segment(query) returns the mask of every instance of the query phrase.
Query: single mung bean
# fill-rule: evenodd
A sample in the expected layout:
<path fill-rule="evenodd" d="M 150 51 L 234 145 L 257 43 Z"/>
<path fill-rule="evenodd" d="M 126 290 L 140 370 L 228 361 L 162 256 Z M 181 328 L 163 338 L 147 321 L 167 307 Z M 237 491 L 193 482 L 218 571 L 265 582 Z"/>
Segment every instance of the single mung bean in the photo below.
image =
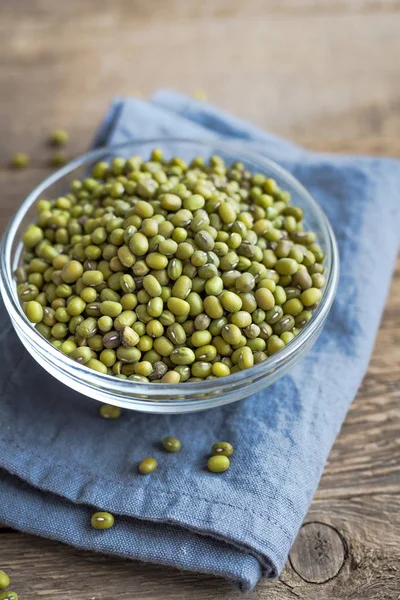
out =
<path fill-rule="evenodd" d="M 160 317 L 163 311 L 163 308 L 164 304 L 162 298 L 158 297 L 153 297 L 155 298 L 151 298 L 147 304 L 147 308 L 148 314 L 152 317 L 157 318 L 155 317 Z"/>
<path fill-rule="evenodd" d="M 179 348 L 175 348 L 171 353 L 169 357 L 173 364 L 178 365 L 188 365 L 192 364 L 195 360 L 195 356 L 194 351 L 187 347 L 181 347 Z"/>
<path fill-rule="evenodd" d="M 278 285 L 273 292 L 273 293 L 275 300 L 276 305 L 283 305 L 286 300 L 286 294 L 285 290 L 282 286 Z"/>
<path fill-rule="evenodd" d="M 254 323 L 253 323 L 249 325 L 243 330 L 245 335 L 248 339 L 254 339 L 258 337 L 260 333 L 260 328 Z"/>
<path fill-rule="evenodd" d="M 115 351 L 112 349 L 105 349 L 101 351 L 99 358 L 100 360 L 106 367 L 111 368 L 115 363 L 117 359 Z M 95 338 L 90 338 L 93 339 Z"/>
<path fill-rule="evenodd" d="M 158 464 L 156 459 L 152 457 L 148 457 L 148 458 L 143 459 L 140 463 L 138 467 L 139 472 L 142 474 L 146 475 L 151 473 L 156 470 Z"/>
<path fill-rule="evenodd" d="M 134 347 L 125 347 L 121 345 L 117 348 L 116 353 L 118 359 L 123 363 L 134 363 L 139 362 L 141 356 L 141 352 L 138 348 Z"/>
<path fill-rule="evenodd" d="M 178 323 L 173 323 L 168 327 L 166 332 L 167 336 L 172 343 L 179 346 L 184 344 L 186 341 L 186 334 L 184 328 Z"/>
<path fill-rule="evenodd" d="M 312 282 L 312 286 L 315 288 L 320 289 L 324 287 L 326 282 L 325 279 L 324 275 L 323 275 L 319 273 L 314 273 L 311 277 Z"/>
<path fill-rule="evenodd" d="M 111 513 L 107 512 L 97 512 L 92 515 L 91 520 L 91 526 L 95 529 L 102 530 L 106 530 L 111 528 L 114 524 L 114 517 Z"/>
<path fill-rule="evenodd" d="M 152 298 L 160 296 L 162 291 L 161 285 L 154 275 L 150 274 L 144 276 L 143 281 L 143 286 L 146 291 L 149 295 Z"/>
<path fill-rule="evenodd" d="M 0 570 L 0 590 L 6 589 L 10 584 L 10 579 L 8 575 L 2 570 Z"/>
<path fill-rule="evenodd" d="M 164 326 L 156 319 L 151 319 L 146 325 L 146 334 L 153 338 L 157 338 L 162 336 L 164 332 Z"/>
<path fill-rule="evenodd" d="M 149 243 L 147 237 L 143 233 L 137 232 L 132 235 L 129 241 L 129 247 L 133 254 L 137 256 L 144 256 L 147 252 L 149 248 Z"/>
<path fill-rule="evenodd" d="M 298 287 L 302 290 L 304 290 L 308 289 L 312 287 L 312 277 L 307 270 L 308 269 L 300 269 L 293 275 L 292 280 L 292 285 Z"/>
<path fill-rule="evenodd" d="M 309 267 L 308 268 L 309 274 L 312 275 L 316 273 L 324 274 L 325 270 L 325 268 L 322 264 L 316 263 Z"/>
<path fill-rule="evenodd" d="M 159 360 L 161 357 L 155 350 L 151 350 L 156 358 L 153 363 L 149 354 L 145 355 L 145 359 L 152 363 L 153 369 L 149 376 L 149 380 L 157 380 L 162 378 L 168 371 L 168 366 L 163 361 Z"/>
<path fill-rule="evenodd" d="M 211 321 L 210 317 L 204 313 L 200 313 L 202 314 L 197 315 L 194 321 L 195 326 L 196 330 L 202 331 L 208 329 L 210 325 Z"/>
<path fill-rule="evenodd" d="M 200 295 L 196 292 L 190 292 L 186 299 L 190 307 L 190 311 L 189 312 L 190 316 L 195 317 L 196 317 L 202 313 L 204 309 L 203 300 L 202 300 Z"/>
<path fill-rule="evenodd" d="M 161 337 L 157 337 L 154 341 L 154 349 L 163 357 L 168 357 L 174 349 L 174 346 L 172 342 L 164 336 L 159 336 Z"/>
<path fill-rule="evenodd" d="M 92 358 L 85 365 L 93 370 L 94 370 L 104 374 L 107 374 L 107 367 L 100 361 L 96 359 Z"/>
<path fill-rule="evenodd" d="M 302 312 L 295 316 L 295 323 L 298 328 L 302 328 L 303 327 L 311 320 L 312 316 L 312 312 L 309 310 L 303 310 Z"/>
<path fill-rule="evenodd" d="M 216 350 L 215 346 L 214 346 L 210 344 L 206 344 L 208 345 L 201 346 L 197 348 L 196 347 L 195 354 L 196 360 L 201 361 L 211 362 L 212 361 L 216 358 L 217 354 L 217 350 Z"/>
<path fill-rule="evenodd" d="M 174 370 L 170 371 L 169 371 L 161 378 L 160 382 L 163 383 L 171 383 L 175 384 L 180 382 L 180 377 L 179 373 Z"/>
<path fill-rule="evenodd" d="M 121 408 L 117 406 L 105 404 L 103 404 L 100 408 L 99 412 L 102 417 L 106 419 L 114 420 L 119 418 L 121 414 Z"/>
<path fill-rule="evenodd" d="M 292 341 L 293 340 L 295 336 L 294 335 L 292 332 L 288 331 L 284 332 L 280 335 L 281 340 L 285 343 L 286 346 L 290 341 Z"/>
<path fill-rule="evenodd" d="M 265 313 L 265 321 L 269 324 L 271 325 L 277 322 L 283 315 L 283 311 L 282 307 L 275 305 L 274 307 Z"/>
<path fill-rule="evenodd" d="M 103 315 L 112 317 L 113 318 L 117 317 L 122 311 L 122 306 L 119 302 L 111 301 L 103 301 L 100 305 L 100 310 Z"/>
<path fill-rule="evenodd" d="M 294 297 L 285 302 L 282 307 L 285 314 L 289 314 L 290 315 L 295 316 L 302 312 L 304 308 L 302 301 L 298 298 Z"/>
<path fill-rule="evenodd" d="M 212 364 L 212 374 L 217 377 L 222 377 L 226 376 L 230 374 L 230 369 L 227 365 L 220 361 L 218 361 Z"/>
<path fill-rule="evenodd" d="M 267 288 L 259 288 L 254 292 L 254 296 L 258 307 L 266 311 L 269 310 L 275 306 L 275 299 L 273 293 Z"/>
<path fill-rule="evenodd" d="M 240 351 L 238 363 L 239 368 L 242 370 L 250 367 L 253 366 L 254 362 L 253 354 L 249 347 L 246 346 L 242 348 L 241 347 Z"/>
<path fill-rule="evenodd" d="M 181 450 L 181 443 L 179 439 L 172 437 L 167 437 L 163 438 L 162 443 L 163 447 L 169 452 L 173 453 L 177 452 Z"/>
<path fill-rule="evenodd" d="M 188 302 L 180 298 L 172 297 L 168 299 L 167 304 L 168 309 L 176 316 L 183 316 L 189 314 L 190 310 L 190 306 Z"/>
<path fill-rule="evenodd" d="M 175 212 L 175 211 L 179 210 L 182 206 L 182 201 L 180 197 L 174 194 L 169 193 L 165 193 L 160 199 L 162 208 L 166 210 Z"/>
<path fill-rule="evenodd" d="M 241 338 L 241 331 L 237 325 L 233 324 L 228 324 L 222 329 L 221 334 L 224 340 L 229 344 L 234 345 L 239 343 Z"/>
<path fill-rule="evenodd" d="M 92 354 L 91 349 L 86 346 L 82 346 L 73 350 L 69 355 L 72 359 L 81 364 L 87 364 L 92 357 Z"/>
<path fill-rule="evenodd" d="M 38 323 L 42 321 L 44 314 L 42 305 L 38 302 L 34 300 L 27 302 L 24 306 L 25 313 L 28 319 L 32 323 Z"/>
<path fill-rule="evenodd" d="M 222 278 L 218 276 L 214 276 L 212 277 L 206 281 L 205 286 L 205 290 L 206 294 L 210 296 L 210 295 L 217 296 L 223 291 L 224 284 Z"/>
<path fill-rule="evenodd" d="M 275 265 L 275 270 L 281 275 L 292 275 L 297 272 L 298 268 L 298 264 L 294 259 L 286 258 L 280 258 Z"/>
<path fill-rule="evenodd" d="M 197 377 L 203 379 L 211 375 L 212 370 L 212 366 L 211 363 L 203 361 L 197 361 L 192 364 L 191 369 L 192 376 Z"/>
<path fill-rule="evenodd" d="M 68 144 L 67 143 L 69 139 L 69 135 L 65 130 L 61 129 L 55 129 L 50 133 L 49 138 L 49 143 L 54 146 L 64 146 L 62 145 Z"/>
<path fill-rule="evenodd" d="M 153 369 L 153 365 L 148 361 L 142 361 L 137 363 L 133 366 L 135 374 L 138 375 L 142 376 L 147 377 L 152 373 Z"/>
<path fill-rule="evenodd" d="M 269 355 L 271 355 L 282 349 L 285 345 L 284 341 L 280 339 L 277 335 L 273 335 L 268 339 L 267 346 L 267 350 Z"/>
<path fill-rule="evenodd" d="M 228 457 L 224 455 L 212 455 L 208 460 L 207 464 L 208 470 L 214 473 L 220 473 L 224 472 L 228 470 L 230 466 L 230 461 Z"/>
<path fill-rule="evenodd" d="M 242 273 L 237 279 L 235 285 L 236 285 L 236 289 L 240 292 L 250 292 L 255 286 L 255 281 L 254 276 L 250 273 Z"/>
<path fill-rule="evenodd" d="M 51 335 L 56 338 L 60 340 L 61 340 L 67 336 L 68 332 L 68 326 L 64 323 L 56 323 L 51 329 Z"/>
<path fill-rule="evenodd" d="M 290 332 L 293 328 L 295 324 L 295 320 L 293 316 L 291 315 L 285 315 L 274 324 L 273 328 L 274 332 L 278 335 L 280 335 L 285 332 Z"/>
<path fill-rule="evenodd" d="M 316 305 L 320 300 L 322 296 L 321 290 L 315 287 L 312 287 L 302 292 L 300 299 L 304 306 L 306 307 L 310 307 Z"/>
<path fill-rule="evenodd" d="M 24 168 L 25 167 L 29 164 L 30 160 L 30 158 L 28 154 L 23 152 L 21 152 L 14 154 L 14 155 L 11 159 L 10 163 L 11 167 L 18 169 Z"/>
<path fill-rule="evenodd" d="M 61 276 L 64 282 L 68 284 L 76 282 L 83 274 L 83 267 L 80 262 L 76 260 L 72 260 L 64 265 L 61 271 Z"/>
<path fill-rule="evenodd" d="M 106 349 L 107 348 L 117 348 L 120 344 L 120 335 L 119 331 L 115 331 L 113 330 L 106 333 L 103 337 L 103 343 Z"/>
<path fill-rule="evenodd" d="M 74 298 L 68 302 L 66 310 L 72 316 L 77 316 L 83 313 L 86 307 L 86 302 L 80 297 L 76 297 Z"/>
<path fill-rule="evenodd" d="M 206 330 L 201 330 L 203 331 L 195 331 L 192 335 L 190 339 L 193 346 L 198 347 L 204 346 L 210 344 L 211 340 L 212 340 L 212 336 L 210 332 Z"/>
<path fill-rule="evenodd" d="M 174 298 L 186 299 L 192 288 L 192 281 L 189 277 L 185 275 L 181 275 L 175 282 L 172 287 L 171 292 Z"/>
<path fill-rule="evenodd" d="M 86 287 L 84 288 L 83 288 L 79 295 L 86 303 L 91 303 L 95 301 L 97 297 L 97 290 L 92 287 Z"/>
<path fill-rule="evenodd" d="M 255 338 L 247 339 L 246 345 L 252 350 L 254 357 L 254 353 L 258 351 L 262 351 L 266 349 L 266 344 L 265 340 L 260 337 Z"/>
<path fill-rule="evenodd" d="M 122 345 L 126 347 L 133 347 L 137 345 L 139 341 L 139 336 L 131 327 L 127 326 L 124 326 L 120 332 L 120 340 Z"/>
<path fill-rule="evenodd" d="M 22 240 L 26 248 L 32 249 L 39 244 L 43 239 L 44 235 L 43 230 L 39 227 L 35 225 L 29 225 L 22 237 Z"/>
<path fill-rule="evenodd" d="M 223 307 L 227 312 L 231 313 L 235 313 L 241 310 L 243 304 L 241 299 L 238 295 L 233 292 L 225 290 L 221 294 L 221 303 Z"/>
<path fill-rule="evenodd" d="M 213 456 L 220 455 L 230 457 L 233 453 L 233 449 L 232 445 L 228 442 L 215 442 L 211 448 L 211 452 Z"/>
<path fill-rule="evenodd" d="M 254 355 L 254 364 L 258 364 L 258 363 L 263 361 L 267 359 L 267 354 L 264 353 L 266 352 L 260 351 L 255 351 L 253 357 Z"/>
<path fill-rule="evenodd" d="M 94 287 L 99 285 L 104 281 L 104 277 L 102 272 L 98 270 L 95 270 L 91 271 L 85 271 L 82 275 L 82 280 L 86 287 L 87 286 Z"/>

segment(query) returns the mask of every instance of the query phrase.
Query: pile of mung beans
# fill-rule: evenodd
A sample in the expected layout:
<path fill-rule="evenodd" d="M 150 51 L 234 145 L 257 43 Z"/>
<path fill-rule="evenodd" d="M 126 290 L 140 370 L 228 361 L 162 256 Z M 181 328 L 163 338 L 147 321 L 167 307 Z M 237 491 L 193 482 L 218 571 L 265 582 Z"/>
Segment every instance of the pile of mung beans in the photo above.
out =
<path fill-rule="evenodd" d="M 147 161 L 137 155 L 127 159 L 116 157 L 110 163 L 100 162 L 94 166 L 90 177 L 72 182 L 68 193 L 55 199 L 40 199 L 37 204 L 37 220 L 23 234 L 24 249 L 21 265 L 16 271 L 17 290 L 25 315 L 41 335 L 72 360 L 101 373 L 141 382 L 196 382 L 225 376 L 253 366 L 285 347 L 312 318 L 312 311 L 319 303 L 324 285 L 324 254 L 313 231 L 304 231 L 302 208 L 290 204 L 290 193 L 279 188 L 276 181 L 261 174 L 252 174 L 239 162 L 227 166 L 220 156 L 212 156 L 207 164 L 200 156 L 188 164 L 178 156 L 166 161 L 160 149 L 155 149 Z"/>

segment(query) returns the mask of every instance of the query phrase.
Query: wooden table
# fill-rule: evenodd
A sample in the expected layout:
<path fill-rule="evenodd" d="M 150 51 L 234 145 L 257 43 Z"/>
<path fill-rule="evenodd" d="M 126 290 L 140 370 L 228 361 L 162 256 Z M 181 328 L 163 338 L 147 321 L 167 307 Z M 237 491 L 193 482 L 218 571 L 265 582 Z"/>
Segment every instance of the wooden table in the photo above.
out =
<path fill-rule="evenodd" d="M 257 124 L 316 149 L 400 156 L 400 4 L 399 0 L 205 0 L 196 3 L 189 0 L 107 0 L 88 1 L 16 0 L 0 4 L 0 151 L 1 223 L 2 227 L 28 191 L 46 175 L 50 152 L 45 143 L 46 134 L 54 127 L 65 127 L 71 134 L 70 156 L 84 152 L 113 95 L 146 94 L 165 85 L 189 93 L 204 89 L 210 100 Z M 396 273 L 368 373 L 333 449 L 316 496 L 280 581 L 262 581 L 248 597 L 252 600 L 330 599 L 400 599 L 400 407 L 400 269 Z M 52 600 L 165 599 L 232 600 L 241 596 L 228 584 L 217 579 L 90 554 L 2 528 L 0 538 L 0 567 L 10 573 L 21 600 L 39 598 Z M 17 173 L 6 168 L 10 154 L 17 151 L 28 151 L 33 158 L 30 167 Z"/>

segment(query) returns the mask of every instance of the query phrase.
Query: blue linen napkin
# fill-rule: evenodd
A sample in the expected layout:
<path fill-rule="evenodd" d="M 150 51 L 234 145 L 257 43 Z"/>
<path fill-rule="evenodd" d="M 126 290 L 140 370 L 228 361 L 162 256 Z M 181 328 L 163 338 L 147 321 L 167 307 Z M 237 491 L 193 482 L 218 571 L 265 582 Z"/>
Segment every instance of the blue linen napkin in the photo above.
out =
<path fill-rule="evenodd" d="M 278 576 L 315 492 L 326 458 L 366 369 L 385 302 L 398 245 L 400 218 L 400 169 L 397 160 L 316 154 L 258 129 L 210 105 L 167 91 L 158 92 L 148 103 L 133 99 L 116 100 L 96 138 L 96 145 L 117 143 L 133 138 L 173 136 L 232 139 L 271 158 L 290 170 L 311 192 L 324 209 L 336 233 L 341 256 L 341 275 L 337 297 L 323 332 L 313 349 L 292 372 L 268 389 L 238 403 L 202 413 L 159 416 L 125 412 L 119 421 L 106 421 L 98 417 L 98 404 L 76 394 L 46 374 L 21 346 L 2 307 L 0 341 L 0 521 L 16 528 L 84 548 L 205 573 L 212 573 L 227 578 L 248 592 L 262 576 Z M 221 476 L 211 474 L 204 469 L 211 444 L 219 439 L 228 440 L 236 447 L 231 469 Z M 116 514 L 116 527 L 104 533 L 90 529 L 90 517 L 96 507 Z M 173 456 L 162 451 L 158 441 L 166 435 L 177 435 L 183 442 L 182 452 Z M 160 461 L 158 470 L 147 478 L 136 473 L 139 460 L 152 454 Z"/>

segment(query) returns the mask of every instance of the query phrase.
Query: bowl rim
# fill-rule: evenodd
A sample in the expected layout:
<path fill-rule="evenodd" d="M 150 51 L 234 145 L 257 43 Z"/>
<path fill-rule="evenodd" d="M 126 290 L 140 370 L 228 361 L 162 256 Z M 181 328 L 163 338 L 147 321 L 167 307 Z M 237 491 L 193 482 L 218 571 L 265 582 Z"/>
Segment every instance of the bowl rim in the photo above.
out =
<path fill-rule="evenodd" d="M 83 380 L 90 375 L 91 385 L 114 392 L 126 394 L 128 402 L 150 404 L 151 400 L 137 400 L 134 394 L 157 396 L 157 390 L 167 387 L 186 397 L 178 403 L 197 402 L 195 398 L 189 398 L 197 393 L 200 385 L 203 393 L 220 387 L 222 393 L 224 388 L 239 383 L 244 377 L 261 376 L 263 372 L 273 371 L 292 357 L 319 328 L 327 316 L 335 297 L 339 276 L 339 254 L 336 239 L 331 226 L 323 210 L 311 194 L 291 173 L 271 159 L 265 157 L 259 153 L 243 149 L 238 142 L 176 137 L 157 137 L 136 139 L 90 151 L 76 158 L 44 179 L 29 193 L 11 219 L 3 234 L 0 249 L 0 290 L 11 318 L 22 328 L 30 327 L 35 342 L 45 354 L 50 354 L 52 362 L 64 364 L 66 371 L 72 369 L 75 375 L 80 375 Z M 300 195 L 307 198 L 326 231 L 322 233 L 328 241 L 331 254 L 331 265 L 321 300 L 310 321 L 288 345 L 265 360 L 245 370 L 220 378 L 198 382 L 184 382 L 177 384 L 168 383 L 161 387 L 159 383 L 139 382 L 99 373 L 71 360 L 68 356 L 64 355 L 39 333 L 26 319 L 18 299 L 12 269 L 12 249 L 17 231 L 26 214 L 44 190 L 86 163 L 101 159 L 106 154 L 124 150 L 134 145 L 147 144 L 157 146 L 169 143 L 194 144 L 227 152 L 235 152 L 240 157 L 256 163 L 259 168 L 280 176 L 286 182 Z M 206 406 L 214 404 L 212 397 L 202 401 Z M 167 400 L 153 400 L 159 404 L 171 403 Z"/>

